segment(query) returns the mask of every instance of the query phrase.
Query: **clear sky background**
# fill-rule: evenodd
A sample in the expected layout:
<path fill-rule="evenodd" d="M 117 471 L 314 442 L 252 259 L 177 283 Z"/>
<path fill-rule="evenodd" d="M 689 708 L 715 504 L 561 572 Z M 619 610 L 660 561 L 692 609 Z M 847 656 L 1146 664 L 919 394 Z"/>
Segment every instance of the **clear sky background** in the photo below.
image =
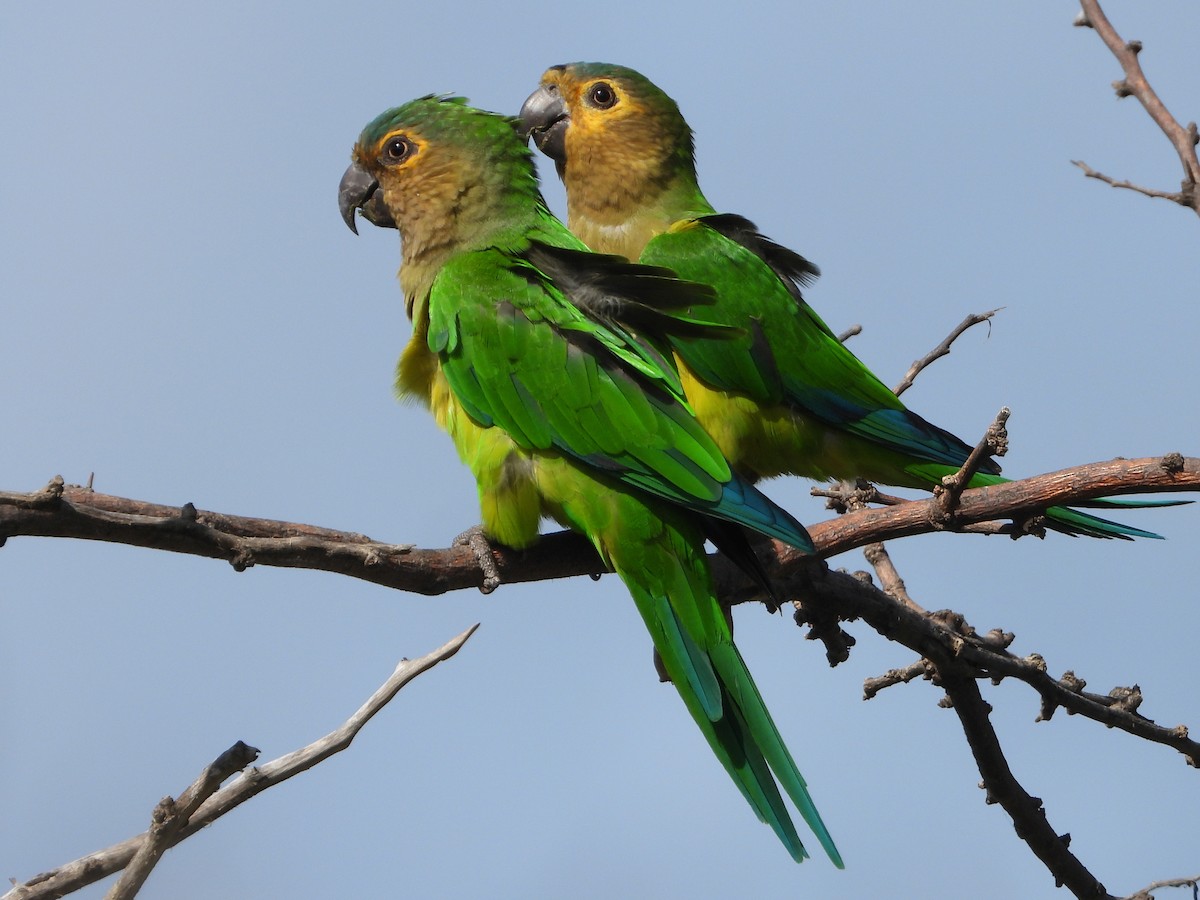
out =
<path fill-rule="evenodd" d="M 1013 408 L 1007 474 L 1021 476 L 1111 457 L 1200 452 L 1196 218 L 1182 209 L 1085 179 L 1069 160 L 1168 190 L 1181 171 L 1170 145 L 1133 99 L 1117 102 L 1109 85 L 1121 70 L 1093 32 L 1071 27 L 1074 4 L 736 4 L 360 3 L 87 3 L 9 4 L 0 41 L 5 124 L 0 132 L 0 490 L 35 490 L 56 474 L 121 496 L 360 531 L 379 539 L 440 548 L 478 518 L 472 479 L 426 413 L 392 400 L 392 366 L 409 334 L 397 285 L 398 237 L 366 226 L 356 240 L 337 216 L 335 190 L 358 130 L 382 110 L 428 92 L 459 92 L 485 107 L 515 113 L 547 65 L 587 58 L 638 67 L 677 99 L 696 132 L 702 182 L 711 201 L 817 261 L 825 275 L 807 295 L 834 329 L 863 324 L 851 346 L 890 384 L 968 313 L 1004 306 L 991 329 L 975 328 L 905 396 L 912 407 L 973 443 L 1003 404 Z M 957 720 L 925 682 L 862 701 L 862 682 L 914 657 L 858 623 L 853 657 L 835 670 L 787 619 L 750 606 L 737 610 L 738 641 L 849 865 L 840 873 L 819 857 L 797 868 L 728 782 L 670 687 L 656 683 L 647 637 L 619 581 L 578 579 L 427 599 L 320 573 L 258 568 L 239 574 L 222 562 L 105 544 L 16 538 L 0 551 L 0 875 L 23 878 L 143 831 L 159 798 L 180 792 L 214 756 L 240 738 L 274 758 L 337 727 L 405 656 L 421 656 L 476 621 L 483 625 L 459 656 L 412 683 L 347 752 L 244 806 L 166 856 L 144 891 L 145 898 L 470 897 L 1062 897 L 999 808 L 987 806 Z M 1196 673 L 1198 508 L 1123 515 L 1170 538 L 1136 543 L 928 536 L 893 543 L 892 552 L 916 600 L 1016 634 L 1015 652 L 1044 654 L 1053 675 L 1072 668 L 1097 691 L 1137 681 L 1156 722 L 1200 726 Z M 1113 893 L 1200 871 L 1200 776 L 1174 752 L 1063 714 L 1036 725 L 1037 696 L 1009 683 L 984 689 L 1016 775 Z M 1180 119 L 1200 118 L 1196 5 L 1112 3 L 1107 10 L 1124 37 L 1144 40 L 1143 66 Z M 770 493 L 809 523 L 828 516 L 800 480 L 772 482 Z M 565 209 L 550 166 L 549 203 Z M 833 565 L 866 568 L 857 552 Z"/>

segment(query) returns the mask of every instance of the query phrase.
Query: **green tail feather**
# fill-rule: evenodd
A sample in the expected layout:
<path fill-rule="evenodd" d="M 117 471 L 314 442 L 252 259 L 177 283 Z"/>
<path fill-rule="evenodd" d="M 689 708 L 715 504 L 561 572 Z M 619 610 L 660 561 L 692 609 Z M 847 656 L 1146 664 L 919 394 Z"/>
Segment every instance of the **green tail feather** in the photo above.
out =
<path fill-rule="evenodd" d="M 1071 507 L 1057 506 L 1045 509 L 1046 527 L 1071 536 L 1083 536 L 1106 539 L 1130 540 L 1137 538 L 1163 540 L 1163 536 L 1156 533 L 1092 515 Z M 1080 505 L 1098 508 L 1137 508 L 1181 505 L 1191 501 L 1161 501 L 1125 500 L 1117 498 L 1100 498 Z M 969 483 L 969 487 L 994 486 L 1012 481 L 1001 476 L 979 473 Z"/>
<path fill-rule="evenodd" d="M 796 862 L 804 861 L 809 855 L 797 833 L 775 779 L 777 778 L 834 863 L 841 869 L 845 866 L 807 791 L 806 785 L 770 716 L 738 650 L 729 642 L 706 650 L 688 633 L 668 598 L 654 596 L 620 572 L 641 613 L 667 671 L 686 706 L 716 756 L 760 820 L 770 826 Z M 698 602 L 716 602 L 711 596 Z M 715 687 L 718 695 L 714 698 L 709 692 Z"/>
<path fill-rule="evenodd" d="M 661 629 L 661 636 L 670 646 L 670 656 L 678 660 L 683 674 L 706 718 L 714 722 L 721 719 L 725 708 L 721 689 L 709 658 L 680 625 L 666 596 L 653 599 L 656 609 L 656 621 L 664 623 L 674 623 Z M 660 656 L 665 660 L 668 656 L 659 648 Z"/>
<path fill-rule="evenodd" d="M 693 666 L 689 645 L 697 652 L 704 653 L 687 634 L 667 599 L 651 597 L 637 585 L 626 583 L 642 613 L 664 665 L 684 703 L 712 750 L 760 821 L 770 826 L 796 862 L 801 862 L 809 856 L 796 830 L 765 758 L 755 742 L 735 702 L 724 689 L 719 688 L 718 715 L 710 715 L 710 704 L 694 689 Z M 704 664 L 714 681 L 716 676 L 707 657 Z"/>
<path fill-rule="evenodd" d="M 1163 540 L 1163 536 L 1156 533 L 1126 525 L 1066 507 L 1053 507 L 1046 510 L 1047 527 L 1069 535 L 1110 539 L 1131 540 L 1137 538 Z"/>
<path fill-rule="evenodd" d="M 1075 503 L 1075 507 L 1106 509 L 1130 509 L 1155 508 L 1179 506 L 1193 504 L 1193 500 L 1122 498 L 1101 498 Z"/>
<path fill-rule="evenodd" d="M 751 739 L 761 751 L 774 773 L 808 825 L 816 835 L 832 862 L 839 868 L 844 868 L 844 863 L 807 789 L 806 784 L 774 723 L 739 651 L 731 642 L 711 648 L 710 657 L 721 681 L 731 696 L 734 707 L 745 717 Z"/>
<path fill-rule="evenodd" d="M 726 763 L 726 769 L 737 782 L 745 780 L 749 783 L 742 790 L 761 821 L 769 825 L 797 864 L 810 857 L 797 833 L 790 815 L 773 777 L 767 760 L 748 736 L 750 729 L 731 698 L 727 696 L 726 701 L 732 714 L 720 723 L 709 723 L 709 728 L 701 727 L 706 734 L 711 730 L 710 746 L 716 751 L 718 745 L 723 747 L 734 746 L 744 748 L 743 764 L 735 769 Z M 718 751 L 716 755 L 724 761 L 725 752 Z M 841 868 L 840 857 L 836 860 Z"/>

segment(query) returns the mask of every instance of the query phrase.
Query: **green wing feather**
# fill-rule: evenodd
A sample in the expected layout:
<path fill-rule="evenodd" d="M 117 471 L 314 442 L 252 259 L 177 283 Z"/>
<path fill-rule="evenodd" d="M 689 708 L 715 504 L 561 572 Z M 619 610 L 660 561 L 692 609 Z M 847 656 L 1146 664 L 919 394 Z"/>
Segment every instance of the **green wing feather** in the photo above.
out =
<path fill-rule="evenodd" d="M 755 323 L 761 337 L 757 342 L 749 337 L 727 343 L 693 339 L 676 339 L 672 344 L 686 364 L 708 383 L 721 389 L 737 391 L 764 405 L 782 404 L 825 423 L 896 450 L 956 467 L 972 450 L 964 442 L 906 409 L 897 396 L 848 350 L 814 311 L 759 254 L 707 224 L 707 217 L 653 238 L 642 255 L 643 262 L 672 267 L 681 277 L 710 284 L 720 300 L 701 314 L 721 324 Z M 755 370 L 773 375 L 766 384 L 746 374 L 746 364 L 753 361 Z"/>

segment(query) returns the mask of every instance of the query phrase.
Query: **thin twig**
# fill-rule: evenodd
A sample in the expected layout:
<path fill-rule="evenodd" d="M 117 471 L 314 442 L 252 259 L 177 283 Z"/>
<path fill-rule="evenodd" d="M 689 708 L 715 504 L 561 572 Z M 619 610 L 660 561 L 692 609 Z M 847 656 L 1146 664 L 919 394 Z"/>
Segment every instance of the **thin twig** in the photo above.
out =
<path fill-rule="evenodd" d="M 871 700 L 881 691 L 889 687 L 910 682 L 921 677 L 930 677 L 933 671 L 931 662 L 923 658 L 901 669 L 891 669 L 883 675 L 867 679 L 864 683 L 864 700 Z"/>
<path fill-rule="evenodd" d="M 252 768 L 232 783 L 209 797 L 177 832 L 166 839 L 166 849 L 177 844 L 239 805 L 265 790 L 307 770 L 349 746 L 364 725 L 388 703 L 409 681 L 455 654 L 477 629 L 476 624 L 434 651 L 415 660 L 402 660 L 387 681 L 340 727 L 319 740 L 259 767 Z M 0 900 L 52 900 L 91 884 L 126 867 L 150 838 L 149 833 L 144 833 L 79 859 L 18 885 L 2 896 Z"/>
<path fill-rule="evenodd" d="M 883 542 L 874 542 L 863 548 L 864 557 L 876 572 L 885 591 L 916 611 L 925 612 L 911 597 Z M 989 323 L 990 337 L 990 320 L 1000 308 L 980 314 L 970 314 L 944 338 L 942 342 L 922 358 L 913 363 L 899 384 L 893 389 L 893 393 L 898 397 L 914 383 L 917 376 L 935 361 L 949 354 L 954 342 L 970 328 L 985 321 Z M 878 501 L 879 497 L 877 490 L 871 499 Z"/>
<path fill-rule="evenodd" d="M 1188 887 L 1193 888 L 1193 898 L 1200 892 L 1200 875 L 1187 878 L 1167 879 L 1153 882 L 1123 900 L 1154 900 L 1152 892 L 1163 888 Z"/>
<path fill-rule="evenodd" d="M 970 328 L 978 324 L 989 322 L 989 330 L 992 317 L 1004 307 L 1000 307 L 980 314 L 969 314 L 941 343 L 922 358 L 914 361 L 898 385 L 892 391 L 898 396 L 911 387 L 918 375 L 933 362 L 949 354 L 954 341 Z"/>
<path fill-rule="evenodd" d="M 1144 187 L 1125 180 L 1119 181 L 1110 176 L 1104 174 L 1093 169 L 1081 160 L 1071 160 L 1072 164 L 1081 169 L 1087 177 L 1097 179 L 1115 188 L 1128 189 L 1153 198 L 1166 199 L 1176 203 L 1181 203 L 1179 192 L 1167 192 Z"/>

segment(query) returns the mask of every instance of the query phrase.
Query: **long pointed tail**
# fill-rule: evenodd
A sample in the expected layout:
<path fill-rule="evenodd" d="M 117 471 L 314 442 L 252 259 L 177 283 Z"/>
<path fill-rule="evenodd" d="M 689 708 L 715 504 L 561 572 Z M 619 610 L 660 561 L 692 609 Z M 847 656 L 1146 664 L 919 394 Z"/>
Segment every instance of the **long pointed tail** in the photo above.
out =
<path fill-rule="evenodd" d="M 781 736 L 736 646 L 731 641 L 710 649 L 710 655 L 719 677 L 732 700 L 732 705 L 745 720 L 748 732 L 805 821 L 815 834 L 831 860 L 839 868 L 844 868 L 844 863 L 809 793 L 807 786 Z"/>
<path fill-rule="evenodd" d="M 1046 527 L 1068 535 L 1110 539 L 1131 540 L 1137 538 L 1163 540 L 1163 536 L 1153 532 L 1096 516 L 1073 507 L 1057 506 L 1046 509 Z M 1100 498 L 1080 505 L 1092 508 L 1113 509 L 1150 508 L 1183 505 L 1191 501 L 1165 500 L 1132 500 L 1121 498 Z M 1008 483 L 1010 479 L 986 473 L 979 473 L 971 480 L 970 487 L 977 487 Z"/>
<path fill-rule="evenodd" d="M 809 794 L 807 786 L 778 731 L 735 645 L 716 599 L 699 535 L 690 540 L 686 533 L 667 528 L 662 545 L 639 547 L 638 566 L 627 570 L 616 557 L 612 562 L 633 596 L 667 672 L 713 752 L 761 821 L 768 823 L 797 863 L 808 856 L 782 797 L 780 784 L 839 869 L 845 865 Z"/>

